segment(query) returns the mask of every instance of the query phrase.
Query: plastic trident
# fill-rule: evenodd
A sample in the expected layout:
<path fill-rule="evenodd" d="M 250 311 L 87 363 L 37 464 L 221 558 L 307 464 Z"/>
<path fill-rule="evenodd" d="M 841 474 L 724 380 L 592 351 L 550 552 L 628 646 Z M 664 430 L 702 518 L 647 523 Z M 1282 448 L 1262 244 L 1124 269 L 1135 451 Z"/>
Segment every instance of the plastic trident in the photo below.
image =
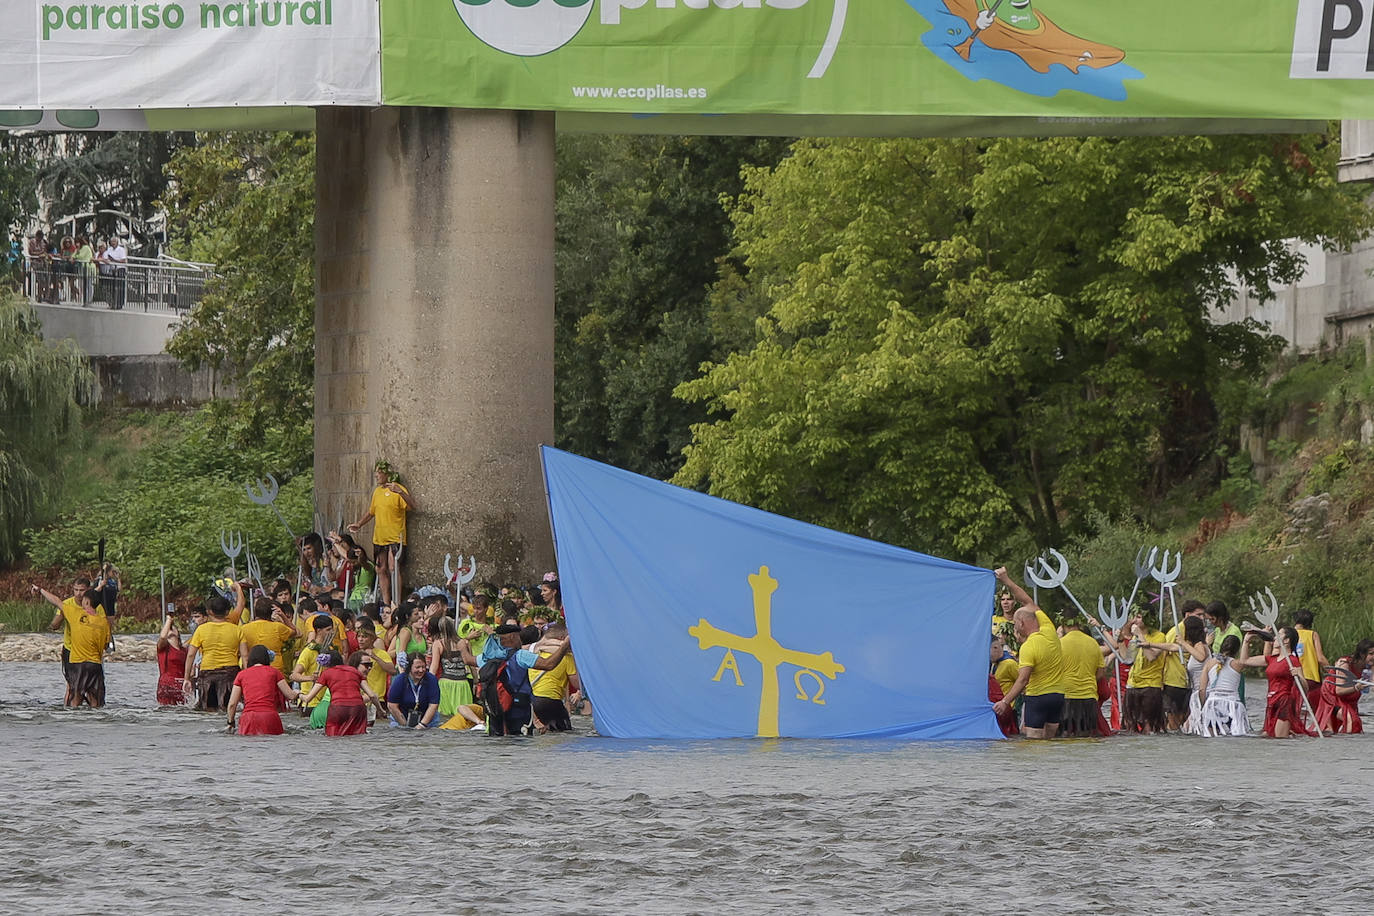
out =
<path fill-rule="evenodd" d="M 393 609 L 399 607 L 400 603 L 401 581 L 400 565 L 401 559 L 404 549 L 404 544 L 397 544 L 393 562 L 392 564 L 390 581 L 392 594 L 391 596 Z"/>
<path fill-rule="evenodd" d="M 1031 583 L 1033 601 L 1037 606 L 1039 605 L 1038 594 L 1038 586 L 1035 579 L 1034 565 L 1042 561 L 1038 557 L 1036 560 L 1027 562 L 1023 568 L 1025 580 Z"/>
<path fill-rule="evenodd" d="M 1036 559 L 1037 570 L 1028 569 L 1027 573 L 1034 584 L 1047 589 L 1059 587 L 1085 618 L 1091 621 L 1091 617 L 1065 584 L 1068 573 L 1068 564 L 1063 555 L 1053 548 L 1047 553 L 1057 563 L 1057 568 L 1051 566 L 1050 560 L 1043 557 Z"/>
<path fill-rule="evenodd" d="M 263 595 L 267 594 L 262 582 L 260 562 L 250 549 L 245 550 L 247 568 L 250 579 L 257 584 L 259 590 Z"/>
<path fill-rule="evenodd" d="M 280 512 L 274 504 L 279 491 L 279 485 L 274 476 L 270 474 L 265 478 L 246 485 L 247 492 L 251 501 L 256 504 L 270 507 L 294 544 L 296 539 L 294 534 Z"/>
<path fill-rule="evenodd" d="M 1127 607 L 1132 606 L 1141 582 L 1146 578 L 1151 576 L 1151 571 L 1159 549 L 1151 546 L 1147 556 L 1143 545 L 1138 551 L 1134 564 L 1135 582 L 1130 595 L 1126 601 Z"/>
<path fill-rule="evenodd" d="M 1114 596 L 1110 597 L 1110 613 L 1104 606 L 1103 596 L 1099 596 L 1098 607 L 1098 619 L 1106 628 L 1119 634 L 1129 618 L 1129 602 Z M 1112 727 L 1119 728 L 1123 704 L 1123 688 L 1121 676 L 1121 664 L 1125 663 L 1119 651 L 1107 638 L 1104 633 L 1104 642 L 1112 645 L 1115 693 L 1113 700 Z"/>
<path fill-rule="evenodd" d="M 462 557 L 460 552 L 459 559 L 459 566 L 456 571 L 451 568 L 451 554 L 446 554 L 444 565 L 446 580 L 454 586 L 454 604 L 455 614 L 457 614 L 461 599 L 461 589 L 475 578 L 476 566 L 475 556 L 469 556 L 466 566 L 462 565 Z"/>
<path fill-rule="evenodd" d="M 1170 552 L 1166 550 L 1162 554 L 1161 565 L 1151 566 L 1150 575 L 1160 586 L 1158 611 L 1161 630 L 1164 625 L 1164 602 L 1167 595 L 1172 612 L 1173 625 L 1176 630 L 1178 623 L 1177 609 L 1174 594 L 1174 587 L 1181 571 L 1181 552 L 1174 552 L 1172 566 L 1170 564 Z M 1154 556 L 1153 549 L 1150 556 Z"/>
<path fill-rule="evenodd" d="M 222 530 L 220 540 L 222 551 L 231 564 L 231 573 L 234 579 L 237 580 L 236 559 L 243 549 L 243 538 L 238 532 L 226 532 Z"/>

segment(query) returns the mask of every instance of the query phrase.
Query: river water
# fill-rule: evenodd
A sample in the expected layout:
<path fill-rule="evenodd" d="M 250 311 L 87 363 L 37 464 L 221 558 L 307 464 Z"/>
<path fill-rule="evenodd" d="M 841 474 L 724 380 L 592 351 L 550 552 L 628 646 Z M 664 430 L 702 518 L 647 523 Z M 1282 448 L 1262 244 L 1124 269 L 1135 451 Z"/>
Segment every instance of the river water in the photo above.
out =
<path fill-rule="evenodd" d="M 376 730 L 365 737 L 335 740 L 299 729 L 277 739 L 226 735 L 221 717 L 154 707 L 154 664 L 107 664 L 110 706 L 102 711 L 60 709 L 60 671 L 52 662 L 0 665 L 0 797 L 9 816 L 0 821 L 0 913 L 461 913 L 970 912 L 1015 913 L 1224 912 L 1282 905 L 1288 913 L 1368 911 L 1374 744 L 1363 736 L 1285 741 L 1164 737 L 1050 742 L 624 741 L 585 735 L 491 740 L 476 734 Z"/>

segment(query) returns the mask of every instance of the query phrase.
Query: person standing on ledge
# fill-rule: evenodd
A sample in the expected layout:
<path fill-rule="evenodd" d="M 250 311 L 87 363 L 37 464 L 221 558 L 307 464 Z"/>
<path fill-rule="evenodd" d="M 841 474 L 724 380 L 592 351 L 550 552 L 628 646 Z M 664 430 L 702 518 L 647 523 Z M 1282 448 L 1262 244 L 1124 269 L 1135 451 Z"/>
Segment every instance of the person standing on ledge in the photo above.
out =
<path fill-rule="evenodd" d="M 399 483 L 399 475 L 385 459 L 379 459 L 375 466 L 376 484 L 367 513 L 356 523 L 348 526 L 349 533 L 356 533 L 370 521 L 376 519 L 372 538 L 379 595 L 386 599 L 391 596 L 391 582 L 393 575 L 399 577 L 400 573 L 396 557 L 398 549 L 406 544 L 406 513 L 417 510 L 417 505 L 405 487 Z"/>

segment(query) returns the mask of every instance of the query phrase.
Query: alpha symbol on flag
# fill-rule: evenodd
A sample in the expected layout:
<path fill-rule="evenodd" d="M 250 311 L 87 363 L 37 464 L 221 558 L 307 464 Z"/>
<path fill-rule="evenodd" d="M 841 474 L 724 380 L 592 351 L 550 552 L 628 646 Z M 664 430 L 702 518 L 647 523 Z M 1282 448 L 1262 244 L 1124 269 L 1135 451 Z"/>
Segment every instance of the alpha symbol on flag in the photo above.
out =
<path fill-rule="evenodd" d="M 760 566 L 758 573 L 749 575 L 748 580 L 752 590 L 756 629 L 755 635 L 747 637 L 723 631 L 711 625 L 703 618 L 687 632 L 698 639 L 700 649 L 727 648 L 727 654 L 713 680 L 718 681 L 726 669 L 733 669 L 738 686 L 743 686 L 733 652 L 738 651 L 759 659 L 763 670 L 757 732 L 757 737 L 777 737 L 779 733 L 779 667 L 784 664 L 791 664 L 803 669 L 796 679 L 799 697 L 823 706 L 820 689 L 813 695 L 807 695 L 801 688 L 801 673 L 816 673 L 832 680 L 846 668 L 833 659 L 832 653 L 815 654 L 784 648 L 773 638 L 771 630 L 771 597 L 779 583 L 770 576 L 768 566 Z M 823 688 L 823 682 L 816 676 L 816 687 Z"/>

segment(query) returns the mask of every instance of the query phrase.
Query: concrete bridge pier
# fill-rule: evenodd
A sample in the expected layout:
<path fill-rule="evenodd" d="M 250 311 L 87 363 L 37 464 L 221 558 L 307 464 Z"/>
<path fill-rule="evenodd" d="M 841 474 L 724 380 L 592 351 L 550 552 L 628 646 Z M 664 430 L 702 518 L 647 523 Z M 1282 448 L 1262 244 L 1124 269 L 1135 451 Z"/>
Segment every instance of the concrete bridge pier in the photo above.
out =
<path fill-rule="evenodd" d="M 366 511 L 375 460 L 383 456 L 395 466 L 420 507 L 410 518 L 406 584 L 440 581 L 445 553 L 477 556 L 479 580 L 533 582 L 554 560 L 537 445 L 553 442 L 554 232 L 554 121 L 552 113 L 389 107 L 372 109 L 322 108 L 317 110 L 315 487 L 322 512 L 354 522 Z M 370 524 L 359 541 L 371 542 Z"/>

